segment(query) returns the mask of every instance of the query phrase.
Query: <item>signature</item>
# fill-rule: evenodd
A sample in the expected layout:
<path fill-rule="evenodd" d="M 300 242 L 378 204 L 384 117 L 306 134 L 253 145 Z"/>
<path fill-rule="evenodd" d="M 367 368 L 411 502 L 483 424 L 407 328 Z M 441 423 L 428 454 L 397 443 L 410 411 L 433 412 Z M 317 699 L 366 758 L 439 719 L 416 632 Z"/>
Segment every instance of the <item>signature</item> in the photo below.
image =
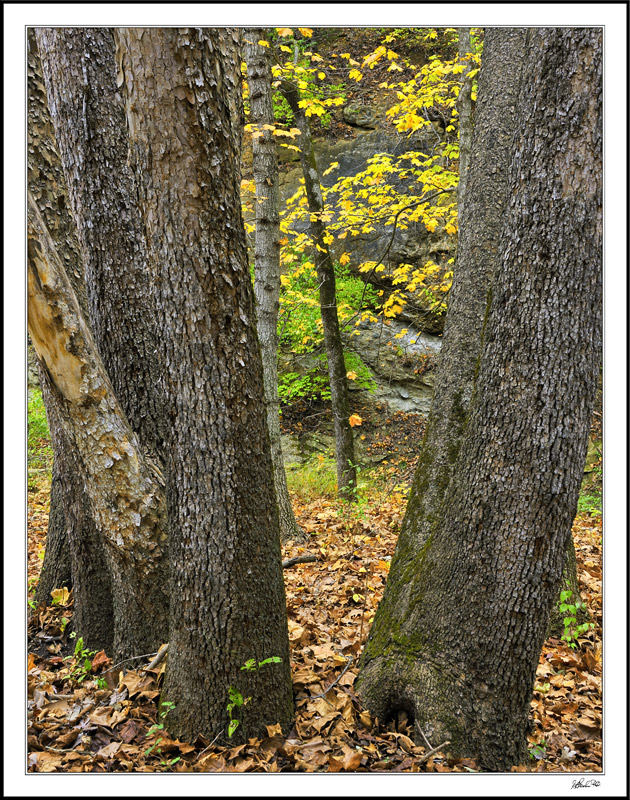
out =
<path fill-rule="evenodd" d="M 582 777 L 578 780 L 573 780 L 571 788 L 574 789 L 581 788 L 600 787 L 600 781 L 593 779 L 589 779 L 585 781 Z"/>

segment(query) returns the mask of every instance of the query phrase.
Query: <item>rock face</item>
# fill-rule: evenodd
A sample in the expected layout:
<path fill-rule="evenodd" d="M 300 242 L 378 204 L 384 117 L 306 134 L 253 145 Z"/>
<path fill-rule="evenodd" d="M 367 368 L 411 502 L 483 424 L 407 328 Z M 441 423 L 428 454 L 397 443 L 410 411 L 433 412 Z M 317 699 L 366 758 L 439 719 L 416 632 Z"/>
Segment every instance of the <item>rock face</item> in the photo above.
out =
<path fill-rule="evenodd" d="M 391 411 L 413 412 L 427 414 L 432 401 L 434 384 L 434 366 L 442 343 L 439 337 L 419 332 L 417 328 L 407 328 L 398 320 L 392 320 L 385 323 L 363 322 L 355 328 L 359 335 L 349 332 L 344 335 L 344 343 L 347 348 L 357 353 L 369 368 L 376 383 L 376 388 L 371 392 L 361 389 L 356 391 L 367 395 L 372 402 L 385 402 Z M 353 389 L 351 380 L 348 388 Z"/>
<path fill-rule="evenodd" d="M 357 103 L 350 103 L 343 110 L 344 118 L 356 128 L 376 128 L 358 133 L 354 138 L 334 142 L 315 140 L 316 156 L 320 175 L 335 161 L 340 165 L 331 174 L 322 177 L 323 186 L 330 188 L 341 177 L 354 176 L 366 168 L 370 158 L 379 153 L 399 155 L 410 150 L 418 150 L 429 154 L 435 142 L 435 135 L 431 132 L 409 138 L 379 126 L 385 125 L 385 107 L 363 106 Z M 422 223 L 416 223 L 403 230 L 397 229 L 391 247 L 385 256 L 391 235 L 391 226 L 377 225 L 375 231 L 346 239 L 332 245 L 333 256 L 346 251 L 350 256 L 350 267 L 355 269 L 364 261 L 383 259 L 384 273 L 370 280 L 386 291 L 391 288 L 393 272 L 402 262 L 420 267 L 430 260 L 447 271 L 447 261 L 455 255 L 456 238 L 445 233 L 443 227 L 438 227 L 435 232 L 429 232 Z M 421 290 L 410 296 L 401 317 L 426 333 L 442 333 L 445 317 L 431 312 L 431 301 Z M 293 195 L 300 185 L 301 169 L 297 167 L 280 173 L 281 203 Z M 412 194 L 409 184 L 398 181 L 395 185 L 400 195 Z M 435 202 L 445 202 L 443 197 Z"/>
<path fill-rule="evenodd" d="M 371 404 L 385 403 L 391 412 L 399 412 L 428 414 L 433 396 L 435 363 L 441 347 L 441 338 L 430 334 L 421 333 L 417 327 L 407 327 L 399 320 L 389 320 L 383 323 L 362 322 L 352 330 L 342 332 L 344 348 L 357 354 L 369 369 L 375 384 L 371 391 L 360 387 L 352 381 L 347 382 L 351 395 Z M 309 353 L 297 355 L 283 352 L 279 360 L 279 374 L 294 372 L 303 375 L 321 365 L 318 355 Z"/>

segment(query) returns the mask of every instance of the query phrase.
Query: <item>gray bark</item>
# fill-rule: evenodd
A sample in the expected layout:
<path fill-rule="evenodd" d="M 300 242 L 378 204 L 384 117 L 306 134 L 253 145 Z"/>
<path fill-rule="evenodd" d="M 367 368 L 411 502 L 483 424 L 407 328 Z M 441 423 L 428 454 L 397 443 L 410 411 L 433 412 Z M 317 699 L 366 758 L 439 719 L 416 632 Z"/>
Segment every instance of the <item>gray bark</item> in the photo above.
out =
<path fill-rule="evenodd" d="M 516 109 L 526 33 L 524 28 L 489 29 L 485 37 L 483 62 L 479 77 L 479 91 L 472 147 L 472 160 L 475 166 L 470 175 L 465 200 L 459 211 L 459 232 L 457 257 L 441 351 L 437 368 L 435 392 L 420 457 L 398 543 L 399 548 L 421 547 L 430 534 L 447 489 L 457 455 L 472 394 L 481 346 L 484 318 L 497 260 L 497 246 L 506 207 L 508 173 L 516 122 Z"/>
<path fill-rule="evenodd" d="M 559 587 L 567 543 L 576 509 L 601 359 L 602 315 L 602 50 L 600 29 L 529 29 L 525 45 L 527 81 L 522 84 L 518 105 L 518 132 L 508 185 L 508 201 L 475 392 L 445 503 L 424 546 L 397 550 L 383 600 L 363 656 L 359 690 L 373 712 L 382 718 L 398 708 L 409 708 L 419 728 L 437 742 L 449 739 L 453 753 L 475 757 L 484 769 L 503 770 L 526 758 L 526 728 L 534 677 L 552 603 Z"/>
<path fill-rule="evenodd" d="M 133 429 L 140 437 L 144 450 L 154 457 L 159 455 L 164 436 L 161 403 L 162 390 L 159 341 L 150 298 L 155 282 L 147 257 L 142 214 L 138 205 L 135 178 L 128 164 L 128 140 L 125 113 L 117 85 L 117 68 L 112 28 L 42 28 L 37 30 L 50 109 L 83 259 L 91 330 L 117 397 Z"/>
<path fill-rule="evenodd" d="M 51 590 L 64 585 L 73 588 L 74 603 L 73 626 L 82 636 L 88 647 L 110 651 L 113 641 L 113 621 L 110 579 L 97 525 L 93 517 L 81 475 L 78 454 L 72 442 L 65 436 L 61 422 L 62 400 L 54 389 L 44 364 L 37 358 L 41 390 L 46 409 L 54 456 L 49 517 L 45 554 L 36 594 L 37 602 L 49 602 Z M 48 108 L 34 28 L 29 30 L 27 39 L 28 49 L 28 149 L 27 158 L 29 190 L 49 231 L 54 238 L 57 250 L 84 317 L 88 318 L 82 261 L 74 223 L 70 215 L 65 181 Z"/>
<path fill-rule="evenodd" d="M 145 458 L 117 400 L 51 238 L 34 201 L 29 194 L 28 223 L 28 323 L 31 340 L 59 399 L 60 423 L 66 438 L 76 448 L 87 495 L 107 550 L 114 597 L 118 599 L 114 607 L 114 654 L 116 658 L 124 657 L 166 640 L 163 610 L 168 604 L 166 592 L 166 568 L 165 501 L 159 473 Z"/>
<path fill-rule="evenodd" d="M 303 109 L 299 107 L 300 95 L 298 89 L 288 81 L 282 81 L 282 91 L 294 114 L 296 126 L 300 129 L 299 144 L 301 162 L 310 217 L 310 233 L 314 243 L 313 254 L 319 285 L 319 293 L 325 348 L 327 356 L 335 436 L 338 492 L 349 501 L 356 499 L 357 476 L 352 429 L 349 422 L 350 412 L 345 364 L 339 328 L 334 267 L 329 249 L 324 239 L 326 230 L 322 218 L 324 207 L 321 185 L 308 119 Z"/>
<path fill-rule="evenodd" d="M 472 79 L 467 76 L 472 68 L 469 63 L 461 74 L 461 81 L 462 85 L 457 100 L 457 108 L 459 120 L 459 167 L 458 206 L 461 211 L 467 182 L 470 160 L 473 124 L 472 113 Z M 458 57 L 463 60 L 471 51 L 470 28 L 460 27 L 458 31 Z"/>
<path fill-rule="evenodd" d="M 256 188 L 256 220 L 254 273 L 258 336 L 260 343 L 263 368 L 264 394 L 274 473 L 274 481 L 279 513 L 281 540 L 286 541 L 291 539 L 303 541 L 306 536 L 295 520 L 288 491 L 282 451 L 279 410 L 277 358 L 278 342 L 277 330 L 280 292 L 280 270 L 278 165 L 276 147 L 272 131 L 266 130 L 259 136 L 253 136 L 253 171 Z M 271 65 L 268 49 L 256 44 L 266 36 L 263 28 L 251 28 L 244 31 L 245 44 L 244 55 L 247 66 L 250 108 L 250 121 L 261 130 L 263 125 L 274 125 Z"/>
<path fill-rule="evenodd" d="M 169 732 L 192 741 L 199 732 L 210 738 L 227 733 L 229 686 L 253 699 L 241 709 L 237 739 L 264 734 L 264 725 L 279 722 L 287 732 L 293 714 L 286 611 L 271 455 L 263 398 L 263 381 L 240 203 L 240 141 L 242 121 L 239 38 L 235 29 L 138 28 L 115 30 L 130 144 L 130 155 L 145 216 L 150 259 L 159 266 L 156 304 L 165 368 L 167 437 L 165 445 L 171 576 L 169 658 L 164 695 L 175 705 L 167 720 Z M 248 673 L 240 669 L 250 657 L 259 661 L 277 655 L 283 661 Z"/>

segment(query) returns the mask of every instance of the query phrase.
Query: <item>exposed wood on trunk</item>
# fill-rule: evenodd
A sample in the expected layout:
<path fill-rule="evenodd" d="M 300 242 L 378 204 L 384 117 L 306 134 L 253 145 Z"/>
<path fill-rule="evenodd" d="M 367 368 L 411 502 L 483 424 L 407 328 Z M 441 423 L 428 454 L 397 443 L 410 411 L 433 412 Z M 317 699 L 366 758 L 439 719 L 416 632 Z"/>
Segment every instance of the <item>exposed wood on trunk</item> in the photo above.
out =
<path fill-rule="evenodd" d="M 263 382 L 240 202 L 241 64 L 239 36 L 235 29 L 199 28 L 120 28 L 115 30 L 130 144 L 130 155 L 145 216 L 150 259 L 158 266 L 157 316 L 165 361 L 167 440 L 165 445 L 171 567 L 171 604 L 168 666 L 164 694 L 175 705 L 168 717 L 169 732 L 192 741 L 199 732 L 210 738 L 228 730 L 227 706 L 230 685 L 253 699 L 243 709 L 235 740 L 264 733 L 264 725 L 279 722 L 287 732 L 293 714 L 286 609 L 282 573 L 279 529 L 266 415 L 262 402 Z M 248 674 L 240 669 L 250 657 L 260 661 L 273 655 L 283 660 Z"/>
<path fill-rule="evenodd" d="M 36 351 L 61 399 L 63 431 L 79 453 L 87 493 L 109 554 L 114 592 L 125 600 L 119 607 L 125 618 L 115 620 L 114 653 L 118 658 L 166 639 L 163 609 L 167 606 L 165 500 L 159 477 L 145 459 L 115 396 L 71 287 L 34 201 L 29 196 L 28 285 L 29 297 L 28 316 L 29 332 Z"/>
<path fill-rule="evenodd" d="M 249 89 L 250 121 L 262 135 L 254 135 L 252 140 L 253 158 L 253 171 L 256 189 L 256 216 L 254 282 L 257 314 L 257 327 L 263 366 L 264 394 L 274 473 L 274 482 L 278 505 L 281 537 L 284 542 L 290 539 L 302 541 L 306 536 L 295 520 L 288 491 L 282 451 L 279 414 L 278 379 L 277 363 L 278 337 L 277 331 L 280 291 L 280 247 L 278 169 L 276 146 L 272 131 L 263 129 L 263 125 L 274 125 L 271 65 L 268 49 L 257 44 L 266 37 L 262 28 L 249 28 L 244 31 L 245 44 L 244 51 Z"/>
<path fill-rule="evenodd" d="M 38 359 L 40 383 L 50 431 L 54 457 L 49 517 L 44 560 L 36 594 L 37 602 L 48 602 L 52 589 L 65 585 L 73 586 L 74 602 L 73 625 L 90 649 L 105 649 L 110 653 L 113 642 L 113 621 L 110 579 L 98 529 L 85 490 L 77 451 L 73 443 L 65 436 L 61 422 L 62 400 L 54 390 L 46 370 Z M 48 108 L 37 43 L 34 29 L 29 29 L 27 38 L 28 54 L 28 143 L 27 158 L 29 190 L 55 243 L 57 251 L 83 314 L 88 319 L 87 300 L 83 276 L 83 266 L 74 222 L 71 216 L 65 181 Z"/>
<path fill-rule="evenodd" d="M 475 393 L 445 502 L 423 547 L 397 548 L 386 589 L 387 603 L 382 604 L 364 653 L 358 689 L 373 712 L 382 718 L 398 708 L 409 708 L 420 728 L 435 741 L 450 739 L 453 753 L 475 757 L 484 769 L 504 770 L 526 758 L 527 719 L 534 678 L 551 606 L 560 585 L 566 545 L 577 504 L 601 359 L 602 315 L 602 112 L 601 97 L 602 63 L 601 31 L 597 29 L 530 29 L 525 44 L 525 75 L 517 107 L 517 135 L 508 183 L 508 202 L 498 248 L 498 269 L 490 303 Z"/>
<path fill-rule="evenodd" d="M 117 397 L 133 430 L 139 435 L 143 449 L 154 457 L 159 456 L 164 434 L 164 420 L 161 408 L 162 388 L 159 339 L 151 296 L 156 282 L 146 255 L 143 220 L 134 176 L 128 163 L 128 138 L 125 113 L 117 85 L 117 69 L 113 32 L 110 28 L 38 28 L 37 32 L 51 112 L 83 258 L 92 332 Z"/>
<path fill-rule="evenodd" d="M 300 97 L 298 89 L 290 82 L 285 80 L 282 84 L 282 91 L 294 114 L 296 126 L 300 129 L 299 144 L 301 162 L 310 217 L 310 233 L 314 243 L 313 254 L 319 285 L 319 293 L 325 348 L 327 357 L 335 436 L 338 492 L 348 500 L 356 499 L 357 476 L 352 429 L 349 422 L 350 412 L 345 364 L 338 320 L 335 275 L 331 255 L 325 239 L 326 228 L 323 221 L 324 205 L 319 174 L 308 120 L 303 109 L 299 107 Z"/>

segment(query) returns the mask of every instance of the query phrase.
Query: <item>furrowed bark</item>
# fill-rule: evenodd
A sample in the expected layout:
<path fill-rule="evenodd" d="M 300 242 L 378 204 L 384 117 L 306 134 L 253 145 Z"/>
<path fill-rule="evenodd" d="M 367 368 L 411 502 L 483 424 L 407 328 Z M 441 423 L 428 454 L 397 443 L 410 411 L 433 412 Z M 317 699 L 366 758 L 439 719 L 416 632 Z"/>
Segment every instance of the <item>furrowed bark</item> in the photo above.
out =
<path fill-rule="evenodd" d="M 504 770 L 526 758 L 526 728 L 535 672 L 553 601 L 560 584 L 566 546 L 576 509 L 601 359 L 602 301 L 602 51 L 600 29 L 541 28 L 528 30 L 524 81 L 518 103 L 518 135 L 508 181 L 508 199 L 475 394 L 445 503 L 424 546 L 398 549 L 392 565 L 378 624 L 374 626 L 364 652 L 358 686 L 371 711 L 382 718 L 398 708 L 409 708 L 417 724 L 433 741 L 449 740 L 454 754 L 473 757 L 485 769 Z"/>
<path fill-rule="evenodd" d="M 507 201 L 507 182 L 516 122 L 516 110 L 523 58 L 526 28 L 497 28 L 486 31 L 472 146 L 474 169 L 470 172 L 465 202 L 460 206 L 458 250 L 441 351 L 437 368 L 434 397 L 398 545 L 402 548 L 420 548 L 429 537 L 446 492 L 461 441 L 478 367 L 484 321 L 497 261 L 497 248 Z"/>
<path fill-rule="evenodd" d="M 159 338 L 151 299 L 155 278 L 147 259 L 143 220 L 134 176 L 128 163 L 129 145 L 125 113 L 119 92 L 113 30 L 106 28 L 41 28 L 37 31 L 53 122 L 84 265 L 91 329 L 112 386 L 132 428 L 139 435 L 144 451 L 154 458 L 160 455 L 164 434 Z"/>
<path fill-rule="evenodd" d="M 264 29 L 253 28 L 244 31 L 245 44 L 244 51 L 249 89 L 250 119 L 257 131 L 262 131 L 262 136 L 253 136 L 253 170 L 256 187 L 256 217 L 254 281 L 257 316 L 257 327 L 263 367 L 264 394 L 274 473 L 274 481 L 279 513 L 281 538 L 283 542 L 291 539 L 302 541 L 307 538 L 295 519 L 288 491 L 282 451 L 279 417 L 278 377 L 277 365 L 278 335 L 277 331 L 280 291 L 280 245 L 278 171 L 276 144 L 271 130 L 263 130 L 262 126 L 274 124 L 271 65 L 267 49 L 257 44 L 266 37 Z"/>
<path fill-rule="evenodd" d="M 167 720 L 169 732 L 192 741 L 199 733 L 211 738 L 228 731 L 227 703 L 230 686 L 253 700 L 239 709 L 237 740 L 264 733 L 264 725 L 279 722 L 287 732 L 293 714 L 286 612 L 278 523 L 269 440 L 263 398 L 263 380 L 240 203 L 240 140 L 242 121 L 239 37 L 235 29 L 198 28 L 115 29 L 133 163 L 146 222 L 150 257 L 159 267 L 157 304 L 165 361 L 167 429 L 166 465 L 171 561 L 171 619 L 165 695 L 175 705 Z M 249 658 L 259 662 L 274 655 L 283 660 L 249 673 L 240 669 Z"/>
<path fill-rule="evenodd" d="M 308 120 L 303 109 L 299 107 L 300 95 L 296 87 L 288 81 L 282 81 L 282 91 L 294 114 L 296 126 L 300 129 L 299 145 L 301 162 L 310 216 L 310 231 L 314 244 L 313 254 L 319 285 L 319 293 L 325 348 L 327 356 L 336 448 L 338 494 L 351 501 L 356 499 L 357 478 L 353 435 L 349 420 L 350 416 L 346 371 L 338 319 L 334 268 L 329 250 L 324 238 L 326 230 L 322 218 L 324 206 L 318 169 Z"/>
<path fill-rule="evenodd" d="M 84 489 L 76 448 L 65 436 L 61 423 L 60 399 L 53 388 L 45 368 L 38 359 L 41 388 L 49 425 L 54 456 L 49 519 L 44 560 L 36 594 L 37 602 L 49 602 L 52 589 L 65 585 L 72 586 L 74 594 L 73 626 L 91 649 L 104 649 L 110 653 L 113 640 L 113 623 L 110 579 L 98 529 L 91 513 L 90 504 Z M 83 276 L 83 266 L 74 223 L 70 215 L 64 175 L 56 145 L 53 127 L 49 112 L 34 29 L 29 29 L 27 38 L 28 50 L 28 150 L 27 154 L 28 186 L 48 230 L 54 238 L 57 250 L 84 317 L 88 320 L 87 301 Z"/>
<path fill-rule="evenodd" d="M 164 493 L 156 470 L 146 460 L 115 396 L 51 238 L 33 200 L 29 197 L 28 283 L 29 295 L 28 318 L 31 340 L 60 398 L 61 422 L 65 436 L 74 444 L 80 457 L 82 473 L 92 508 L 107 547 L 114 594 L 122 598 L 115 621 L 114 655 L 120 658 L 162 643 L 167 637 L 162 611 L 166 604 L 166 545 Z"/>

